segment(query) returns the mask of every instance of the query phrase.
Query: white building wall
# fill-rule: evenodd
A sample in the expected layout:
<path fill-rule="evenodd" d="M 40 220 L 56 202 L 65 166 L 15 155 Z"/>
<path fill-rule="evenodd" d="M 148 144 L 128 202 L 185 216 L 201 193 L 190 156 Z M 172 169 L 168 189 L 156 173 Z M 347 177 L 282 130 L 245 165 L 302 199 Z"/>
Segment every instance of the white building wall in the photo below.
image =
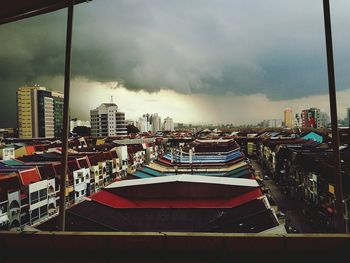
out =
<path fill-rule="evenodd" d="M 0 157 L 3 160 L 10 160 L 15 158 L 15 149 L 11 147 L 7 148 L 0 149 L 1 152 Z"/>
<path fill-rule="evenodd" d="M 120 147 L 116 147 L 116 151 L 118 156 L 120 171 L 121 169 L 121 174 L 126 173 L 128 165 L 128 155 L 127 146 L 118 146 Z"/>
<path fill-rule="evenodd" d="M 156 132 L 161 130 L 161 119 L 156 112 L 154 115 L 153 113 L 152 122 L 152 132 L 155 133 L 156 133 Z"/>
<path fill-rule="evenodd" d="M 48 138 L 54 137 L 54 123 L 53 104 L 53 98 L 49 97 L 45 97 L 44 100 L 44 105 L 45 123 L 45 137 Z"/>
<path fill-rule="evenodd" d="M 43 180 L 38 182 L 30 184 L 29 187 L 29 202 L 30 206 L 29 210 L 33 210 L 42 206 L 48 203 L 48 201 L 47 194 L 45 199 L 40 200 L 40 190 L 47 190 L 48 183 L 47 180 Z M 31 194 L 35 192 L 38 192 L 38 202 L 34 203 L 32 203 Z"/>
<path fill-rule="evenodd" d="M 167 117 L 167 118 L 164 119 L 164 130 L 167 131 L 174 131 L 174 123 L 172 118 Z"/>

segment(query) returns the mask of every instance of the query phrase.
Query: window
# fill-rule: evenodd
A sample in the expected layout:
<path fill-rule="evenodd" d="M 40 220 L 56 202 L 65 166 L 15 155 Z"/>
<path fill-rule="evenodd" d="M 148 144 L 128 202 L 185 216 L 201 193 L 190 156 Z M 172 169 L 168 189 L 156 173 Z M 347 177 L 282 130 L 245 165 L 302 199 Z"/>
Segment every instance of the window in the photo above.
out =
<path fill-rule="evenodd" d="M 47 205 L 43 205 L 45 206 L 40 207 L 40 217 L 46 216 L 48 214 L 48 210 Z"/>
<path fill-rule="evenodd" d="M 35 209 L 34 209 L 31 214 L 31 222 L 35 221 L 35 220 L 39 219 L 39 208 Z"/>
<path fill-rule="evenodd" d="M 76 179 L 75 182 L 77 184 L 79 184 L 79 179 Z"/>
<path fill-rule="evenodd" d="M 38 191 L 31 193 L 30 196 L 30 204 L 34 204 L 38 202 L 39 200 Z"/>
<path fill-rule="evenodd" d="M 47 188 L 43 189 L 39 191 L 40 197 L 40 201 L 47 199 L 47 189 L 45 189 Z"/>

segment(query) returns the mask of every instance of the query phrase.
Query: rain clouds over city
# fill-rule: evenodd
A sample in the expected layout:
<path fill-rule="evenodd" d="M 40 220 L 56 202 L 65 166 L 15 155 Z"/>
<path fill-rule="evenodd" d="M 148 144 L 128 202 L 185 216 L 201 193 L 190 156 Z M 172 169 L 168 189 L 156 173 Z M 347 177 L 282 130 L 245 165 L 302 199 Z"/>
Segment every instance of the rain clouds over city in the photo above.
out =
<path fill-rule="evenodd" d="M 104 0 L 96 0 L 75 6 L 73 42 L 71 115 L 89 119 L 89 110 L 109 100 L 111 95 L 129 118 L 135 118 L 145 112 L 158 112 L 163 115 L 172 115 L 176 121 L 189 122 L 253 123 L 266 118 L 280 117 L 284 108 L 289 107 L 299 110 L 303 107 L 316 106 L 327 112 L 328 108 L 326 62 L 322 2 L 318 1 L 269 0 L 265 1 L 221 0 L 164 1 L 158 0 L 145 1 L 137 0 L 118 1 Z M 16 122 L 16 89 L 21 85 L 39 84 L 53 90 L 63 90 L 66 9 L 57 12 L 1 26 L 0 75 L 2 95 L 0 101 L 2 108 L 0 118 L 3 126 L 14 126 Z M 337 89 L 339 93 L 339 116 L 344 118 L 346 103 L 350 100 L 349 79 L 350 56 L 349 37 L 350 18 L 346 12 L 350 7 L 349 0 L 332 1 L 332 15 Z M 87 95 L 83 98 L 77 95 L 82 93 Z M 264 109 L 257 112 L 257 108 Z"/>

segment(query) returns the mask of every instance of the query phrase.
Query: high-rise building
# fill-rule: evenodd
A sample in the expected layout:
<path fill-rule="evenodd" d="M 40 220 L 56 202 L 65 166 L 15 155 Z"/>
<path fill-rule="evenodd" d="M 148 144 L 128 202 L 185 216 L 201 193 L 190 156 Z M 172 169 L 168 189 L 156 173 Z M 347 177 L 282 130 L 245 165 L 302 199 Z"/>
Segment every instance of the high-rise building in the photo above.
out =
<path fill-rule="evenodd" d="M 39 87 L 21 87 L 17 89 L 17 118 L 19 133 L 19 137 L 22 138 L 32 138 L 33 136 L 32 114 L 32 104 L 31 93 L 32 89 L 36 89 Z"/>
<path fill-rule="evenodd" d="M 53 99 L 50 91 L 42 90 L 33 90 L 34 98 L 38 99 L 32 104 L 35 105 L 34 110 L 35 116 L 39 117 L 34 119 L 35 127 L 34 137 L 44 137 L 49 138 L 54 137 L 54 112 Z"/>
<path fill-rule="evenodd" d="M 167 131 L 174 131 L 174 123 L 172 118 L 168 117 L 164 119 L 164 130 Z"/>
<path fill-rule="evenodd" d="M 286 108 L 284 111 L 284 125 L 289 128 L 293 128 L 293 116 L 292 109 L 290 108 Z"/>
<path fill-rule="evenodd" d="M 52 94 L 53 101 L 54 115 L 54 129 L 55 137 L 61 137 L 62 132 L 63 128 L 63 111 L 64 101 L 64 97 L 62 93 L 56 92 L 53 91 Z"/>
<path fill-rule="evenodd" d="M 18 112 L 17 114 L 19 133 L 19 138 L 34 138 L 41 137 L 50 138 L 55 136 L 59 137 L 60 133 L 60 129 L 62 129 L 62 123 L 63 107 L 61 107 L 61 111 L 55 108 L 55 98 L 59 97 L 63 106 L 63 94 L 56 92 L 47 91 L 44 87 L 36 86 L 30 87 L 20 87 L 17 91 L 17 108 Z"/>
<path fill-rule="evenodd" d="M 301 124 L 302 128 L 312 127 L 318 129 L 316 128 L 320 128 L 321 124 L 320 123 L 320 109 L 314 108 L 309 108 L 311 109 L 302 110 L 301 115 Z"/>
<path fill-rule="evenodd" d="M 324 112 L 320 112 L 319 116 L 320 122 L 320 127 L 318 128 L 327 128 L 327 127 L 329 123 L 329 118 L 328 114 Z"/>
<path fill-rule="evenodd" d="M 271 120 L 267 120 L 268 126 L 270 128 L 282 127 L 282 120 L 280 119 L 269 119 Z"/>
<path fill-rule="evenodd" d="M 151 129 L 151 125 L 148 119 L 147 115 L 144 115 L 138 119 L 138 122 L 137 127 L 141 133 L 150 131 Z"/>
<path fill-rule="evenodd" d="M 157 115 L 159 114 L 155 113 L 152 116 L 152 132 L 155 133 L 156 133 L 156 132 L 161 130 L 161 118 Z"/>
<path fill-rule="evenodd" d="M 348 127 L 350 127 L 350 108 L 347 108 L 347 117 Z"/>
<path fill-rule="evenodd" d="M 90 111 L 91 123 L 91 132 L 92 136 L 99 137 L 115 136 L 120 137 L 127 137 L 127 130 L 125 122 L 125 114 L 118 111 L 118 106 L 114 103 L 102 103 L 99 107 L 95 109 Z"/>

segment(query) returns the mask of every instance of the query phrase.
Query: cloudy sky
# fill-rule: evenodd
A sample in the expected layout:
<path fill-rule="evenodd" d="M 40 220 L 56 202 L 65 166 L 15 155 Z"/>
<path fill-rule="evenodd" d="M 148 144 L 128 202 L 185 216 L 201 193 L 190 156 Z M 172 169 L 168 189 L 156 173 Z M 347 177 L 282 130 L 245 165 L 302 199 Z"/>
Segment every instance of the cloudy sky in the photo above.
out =
<path fill-rule="evenodd" d="M 71 116 L 89 120 L 89 110 L 113 98 L 128 119 L 135 119 L 144 113 L 159 113 L 162 117 L 171 116 L 176 122 L 195 123 L 228 123 L 241 124 L 256 123 L 264 119 L 281 118 L 285 107 L 292 107 L 295 112 L 311 106 L 319 107 L 322 111 L 329 112 L 322 0 L 178 0 L 174 1 L 152 0 L 94 0 L 76 6 L 74 22 L 71 100 Z M 16 88 L 23 85 L 40 84 L 51 90 L 63 90 L 66 10 L 0 26 L 0 85 L 1 89 L 0 104 L 0 127 L 16 126 Z M 345 117 L 345 108 L 350 106 L 350 35 L 347 31 L 350 27 L 350 0 L 337 0 L 332 3 L 332 19 L 339 117 Z"/>

